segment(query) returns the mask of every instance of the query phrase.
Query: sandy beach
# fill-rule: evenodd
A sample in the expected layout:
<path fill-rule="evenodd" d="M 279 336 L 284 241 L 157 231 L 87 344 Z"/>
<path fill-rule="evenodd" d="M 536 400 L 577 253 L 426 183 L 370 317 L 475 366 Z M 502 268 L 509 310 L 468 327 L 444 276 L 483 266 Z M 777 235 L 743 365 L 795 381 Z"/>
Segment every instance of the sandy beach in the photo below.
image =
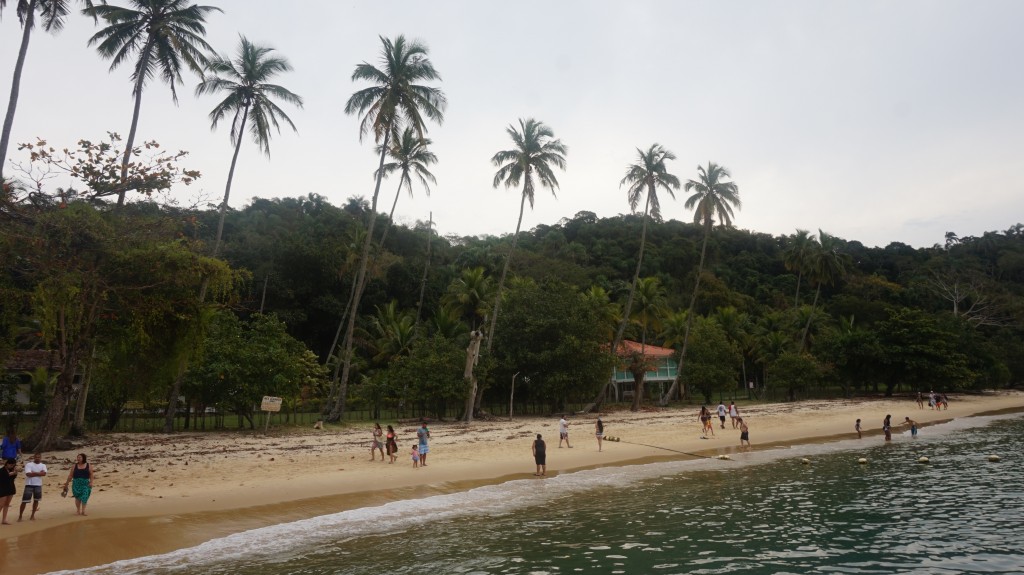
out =
<path fill-rule="evenodd" d="M 548 445 L 548 475 L 601 466 L 724 454 L 741 454 L 739 433 L 727 419 L 723 430 L 715 416 L 715 436 L 702 440 L 695 407 L 602 412 L 606 436 L 622 438 L 619 442 L 606 441 L 600 453 L 593 433 L 597 414 L 569 416 L 571 449 L 558 447 L 558 417 L 476 421 L 470 425 L 454 422 L 431 422 L 429 466 L 413 470 L 409 455 L 417 426 L 413 421 L 397 424 L 399 457 L 395 464 L 369 459 L 370 424 L 319 429 L 272 429 L 268 435 L 253 432 L 181 433 L 171 436 L 152 434 L 94 434 L 73 451 L 44 453 L 49 472 L 44 481 L 44 498 L 35 521 L 17 521 L 23 477 L 17 479 L 18 490 L 8 520 L 14 524 L 0 527 L 0 572 L 25 574 L 80 568 L 187 547 L 237 531 L 401 499 L 421 497 L 514 479 L 533 478 L 534 468 L 530 447 L 535 434 L 542 433 Z M 1024 392 L 997 392 L 978 395 L 951 395 L 949 410 L 919 409 L 914 399 L 820 400 L 780 404 L 740 403 L 741 416 L 749 423 L 752 450 L 855 436 L 854 421 L 862 418 L 865 446 L 882 442 L 882 417 L 892 413 L 894 425 L 910 417 L 926 428 L 930 424 L 975 414 L 1024 409 Z M 86 452 L 96 474 L 87 517 L 77 516 L 72 498 L 61 499 L 60 492 L 76 452 Z M 894 441 L 910 441 L 897 426 Z"/>

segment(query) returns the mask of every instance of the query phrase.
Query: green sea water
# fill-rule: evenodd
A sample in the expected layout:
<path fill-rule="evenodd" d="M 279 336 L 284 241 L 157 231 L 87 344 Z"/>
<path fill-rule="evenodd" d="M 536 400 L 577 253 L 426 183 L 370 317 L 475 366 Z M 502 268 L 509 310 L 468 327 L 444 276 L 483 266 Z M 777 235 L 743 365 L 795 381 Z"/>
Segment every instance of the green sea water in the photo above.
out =
<path fill-rule="evenodd" d="M 730 462 L 705 459 L 583 471 L 544 479 L 519 480 L 458 493 L 358 509 L 241 533 L 170 554 L 121 562 L 93 569 L 90 573 L 271 574 L 590 574 L 801 574 L 805 573 L 884 574 L 1024 573 L 1024 460 L 1021 453 L 1024 418 L 1019 415 L 966 418 L 924 428 L 916 439 L 899 433 L 889 445 L 876 438 L 735 454 Z M 986 460 L 989 453 L 1002 455 L 999 464 Z M 921 455 L 930 458 L 929 464 L 917 463 Z"/>

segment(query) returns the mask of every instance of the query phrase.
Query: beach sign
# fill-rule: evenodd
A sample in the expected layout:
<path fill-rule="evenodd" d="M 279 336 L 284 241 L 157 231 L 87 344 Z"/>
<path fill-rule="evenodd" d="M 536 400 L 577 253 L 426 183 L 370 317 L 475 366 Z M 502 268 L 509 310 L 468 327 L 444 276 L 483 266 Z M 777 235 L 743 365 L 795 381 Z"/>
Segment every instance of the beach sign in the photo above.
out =
<path fill-rule="evenodd" d="M 282 400 L 280 397 L 264 396 L 262 400 L 261 407 L 261 411 L 272 412 L 278 412 L 281 410 Z"/>

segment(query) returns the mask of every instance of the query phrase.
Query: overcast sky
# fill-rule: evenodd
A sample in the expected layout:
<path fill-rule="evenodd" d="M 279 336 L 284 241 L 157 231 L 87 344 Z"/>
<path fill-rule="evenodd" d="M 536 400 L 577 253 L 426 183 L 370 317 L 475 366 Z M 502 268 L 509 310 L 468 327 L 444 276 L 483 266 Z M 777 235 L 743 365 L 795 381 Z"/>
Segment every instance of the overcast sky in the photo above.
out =
<path fill-rule="evenodd" d="M 439 234 L 508 234 L 515 228 L 520 190 L 493 189 L 491 155 L 512 146 L 504 127 L 529 116 L 548 124 L 570 149 L 557 198 L 538 190 L 535 209 L 524 216 L 523 229 L 556 222 L 586 209 L 604 218 L 629 211 L 620 181 L 638 148 L 660 143 L 679 157 L 668 167 L 684 181 L 696 177 L 696 165 L 713 161 L 730 169 L 744 203 L 734 222 L 738 227 L 778 235 L 819 228 L 846 239 L 881 246 L 896 241 L 922 247 L 942 242 L 948 230 L 963 236 L 1004 229 L 1024 220 L 1024 33 L 1024 3 L 1009 1 L 629 1 L 405 2 L 208 0 L 225 11 L 208 17 L 208 40 L 220 53 L 234 55 L 240 34 L 277 49 L 296 69 L 277 81 L 305 98 L 305 109 L 286 109 L 300 131 L 274 135 L 269 161 L 248 140 L 243 145 L 230 205 L 240 209 L 254 197 L 295 197 L 317 192 L 338 206 L 353 195 L 372 196 L 373 143 L 358 141 L 358 119 L 342 112 L 347 97 L 362 86 L 349 80 L 356 63 L 378 63 L 381 36 L 404 34 L 427 44 L 449 102 L 444 124 L 428 128 L 439 161 L 433 171 L 439 181 L 429 197 L 419 188 L 400 199 L 395 219 L 408 225 L 433 215 Z M 75 14 L 57 37 L 37 31 L 30 45 L 12 143 L 43 137 L 60 148 L 113 131 L 128 135 L 132 110 L 130 65 L 108 73 L 108 66 L 86 42 L 96 30 L 91 20 Z M 207 115 L 218 99 L 191 95 L 197 79 L 188 75 L 176 108 L 166 85 L 153 80 L 144 92 L 138 138 L 192 153 L 185 166 L 202 171 L 202 180 L 178 193 L 183 201 L 220 200 L 232 152 L 226 123 L 212 133 Z M 0 22 L 0 95 L 7 96 L 21 33 L 10 2 Z M 674 200 L 662 196 L 663 216 L 690 222 L 681 191 Z M 389 209 L 397 183 L 384 181 L 380 211 Z M 25 159 L 15 149 L 8 161 Z"/>

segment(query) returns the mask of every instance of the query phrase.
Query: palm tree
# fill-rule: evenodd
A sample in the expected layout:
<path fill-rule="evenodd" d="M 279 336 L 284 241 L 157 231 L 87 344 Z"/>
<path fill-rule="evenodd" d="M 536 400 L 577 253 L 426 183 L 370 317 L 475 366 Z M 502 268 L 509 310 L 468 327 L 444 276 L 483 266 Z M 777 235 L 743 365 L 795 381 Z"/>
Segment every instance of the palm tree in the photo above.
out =
<path fill-rule="evenodd" d="M 292 120 L 273 102 L 274 97 L 301 108 L 303 104 L 302 98 L 279 85 L 268 83 L 275 75 L 293 69 L 285 58 L 272 56 L 273 48 L 253 44 L 244 36 L 240 36 L 237 57 L 233 60 L 225 56 L 214 55 L 209 59 L 203 79 L 195 88 L 196 96 L 221 92 L 227 95 L 209 114 L 212 130 L 228 115 L 233 116 L 230 137 L 235 148 L 230 165 L 223 201 L 219 209 L 219 219 L 213 253 L 214 258 L 218 255 L 233 178 L 244 133 L 248 129 L 253 141 L 261 151 L 269 157 L 270 153 L 269 145 L 272 126 L 280 133 L 279 117 L 297 132 Z"/>
<path fill-rule="evenodd" d="M 399 183 L 388 220 L 388 226 L 384 230 L 378 246 L 378 255 L 382 249 L 403 187 L 407 189 L 409 196 L 412 197 L 413 193 L 411 173 L 415 175 L 424 188 L 425 193 L 429 196 L 431 183 L 436 184 L 436 177 L 429 171 L 428 166 L 438 163 L 436 155 L 428 149 L 432 142 L 429 138 L 421 138 L 410 127 L 406 127 L 402 134 L 392 142 L 390 148 L 387 152 L 392 161 L 383 165 L 382 169 L 386 177 L 398 171 L 399 175 Z M 378 147 L 378 154 L 382 151 Z"/>
<path fill-rule="evenodd" d="M 661 221 L 660 202 L 658 196 L 658 188 L 662 189 L 674 198 L 674 191 L 680 187 L 679 179 L 674 175 L 667 172 L 665 161 L 677 159 L 674 154 L 655 143 L 646 150 L 637 149 L 637 162 L 627 167 L 626 175 L 620 182 L 620 187 L 628 184 L 627 197 L 632 213 L 636 212 L 641 197 L 645 196 L 640 247 L 635 271 L 624 309 L 623 317 L 613 342 L 613 349 L 617 349 L 622 340 L 626 325 L 632 312 L 632 305 L 639 277 L 645 246 L 648 216 L 657 222 Z"/>
<path fill-rule="evenodd" d="M 343 367 L 336 401 L 328 417 L 331 422 L 342 418 L 347 397 L 347 386 L 352 358 L 352 340 L 368 266 L 378 199 L 389 143 L 404 126 L 412 127 L 422 141 L 426 130 L 425 118 L 442 123 L 447 100 L 439 88 L 423 85 L 418 82 L 440 80 L 440 76 L 429 59 L 427 46 L 417 41 L 408 41 L 400 34 L 393 40 L 382 37 L 381 68 L 365 62 L 356 66 L 352 76 L 352 81 L 367 81 L 374 85 L 355 92 L 346 103 L 345 110 L 346 114 L 362 114 L 360 125 L 360 141 L 367 133 L 372 132 L 379 151 L 379 165 L 377 169 L 366 236 L 362 248 L 355 290 L 344 336 Z"/>
<path fill-rule="evenodd" d="M 558 182 L 552 168 L 556 167 L 564 171 L 565 167 L 565 158 L 568 148 L 559 139 L 555 139 L 552 130 L 543 123 L 532 118 L 519 120 L 519 131 L 511 124 L 505 129 L 515 145 L 514 149 L 499 151 L 492 158 L 492 163 L 499 168 L 493 179 L 493 187 L 496 188 L 503 183 L 506 188 L 518 187 L 522 181 L 521 205 L 515 233 L 500 276 L 491 317 L 490 329 L 487 334 L 486 351 L 490 352 L 499 312 L 503 288 L 512 257 L 515 250 L 527 199 L 532 210 L 534 205 L 536 180 L 541 186 L 550 189 L 554 197 Z"/>
<path fill-rule="evenodd" d="M 13 75 L 8 106 L 0 136 L 0 182 L 4 181 L 3 171 L 9 146 L 10 137 L 20 92 L 20 85 L 32 30 L 34 29 L 37 15 L 42 19 L 44 31 L 58 33 L 63 29 L 66 17 L 69 13 L 68 0 L 18 0 L 15 8 L 16 14 L 22 27 L 22 37 Z M 7 0 L 0 0 L 0 12 L 6 7 Z M 92 8 L 94 3 L 90 0 L 85 0 L 86 9 Z"/>
<path fill-rule="evenodd" d="M 809 276 L 816 284 L 815 296 L 801 337 L 800 353 L 804 352 L 817 303 L 819 298 L 822 284 L 832 285 L 845 274 L 851 259 L 849 255 L 840 252 L 840 241 L 834 236 L 819 229 L 818 240 L 813 242 L 808 261 Z"/>
<path fill-rule="evenodd" d="M 110 71 L 116 69 L 130 57 L 137 56 L 131 78 L 135 100 L 132 121 L 122 160 L 121 179 L 125 182 L 134 145 L 140 113 L 142 94 L 147 80 L 157 74 L 169 85 L 175 104 L 177 100 L 176 86 L 183 81 L 181 75 L 183 64 L 200 75 L 207 62 L 206 53 L 214 51 L 204 39 L 206 16 L 213 12 L 222 12 L 221 8 L 189 4 L 189 0 L 128 0 L 135 9 L 109 5 L 91 6 L 82 11 L 86 14 L 103 19 L 109 24 L 90 38 L 89 45 L 98 44 L 97 49 L 102 57 L 111 60 Z M 127 189 L 118 192 L 118 206 L 123 205 Z"/>
<path fill-rule="evenodd" d="M 461 275 L 450 283 L 445 294 L 442 298 L 442 304 L 458 311 L 460 319 L 469 319 L 470 330 L 477 330 L 487 314 L 489 301 L 493 297 L 495 289 L 491 277 L 487 275 L 483 267 L 476 267 L 462 270 Z"/>
<path fill-rule="evenodd" d="M 643 365 L 649 364 L 645 354 L 646 341 L 649 328 L 660 329 L 661 325 L 661 318 L 667 314 L 665 292 L 657 277 L 648 277 L 640 280 L 636 294 L 639 305 L 633 316 L 633 320 L 640 324 L 641 330 L 641 346 L 639 354 L 643 360 Z M 631 372 L 633 372 L 635 387 L 631 411 L 638 411 L 644 395 L 644 382 L 646 374 L 649 369 L 640 365 L 637 358 L 633 357 L 631 363 Z"/>
<path fill-rule="evenodd" d="M 687 322 L 675 379 L 667 394 L 663 397 L 661 403 L 665 405 L 678 388 L 682 375 L 688 344 L 688 339 L 706 256 L 706 249 L 715 218 L 724 226 L 731 226 L 734 215 L 733 208 L 741 208 L 738 187 L 735 182 L 727 182 L 722 179 L 732 177 L 727 169 L 714 163 L 709 162 L 707 167 L 698 166 L 699 180 L 688 180 L 684 187 L 686 192 L 694 192 L 684 203 L 686 209 L 694 209 L 694 223 L 703 225 L 704 233 L 697 275 L 688 310 Z"/>
<path fill-rule="evenodd" d="M 794 306 L 799 306 L 799 294 L 802 277 L 805 270 L 812 247 L 813 239 L 808 230 L 797 229 L 795 234 L 792 238 L 792 243 L 789 245 L 784 254 L 784 266 L 789 271 L 794 271 L 798 273 L 798 278 Z"/>

